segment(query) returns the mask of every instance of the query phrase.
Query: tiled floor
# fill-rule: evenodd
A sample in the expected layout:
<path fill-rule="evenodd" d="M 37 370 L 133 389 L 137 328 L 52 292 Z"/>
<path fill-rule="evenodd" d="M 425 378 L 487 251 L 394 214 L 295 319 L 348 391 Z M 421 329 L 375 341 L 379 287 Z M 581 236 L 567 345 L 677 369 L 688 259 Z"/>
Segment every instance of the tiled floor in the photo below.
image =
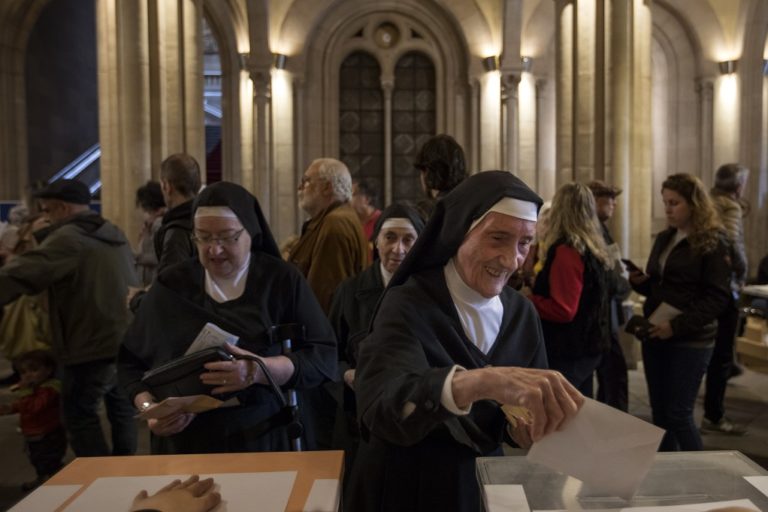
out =
<path fill-rule="evenodd" d="M 747 370 L 744 374 L 732 380 L 729 385 L 726 398 L 728 415 L 736 422 L 747 427 L 749 433 L 740 437 L 721 435 L 705 435 L 703 439 L 706 450 L 738 450 L 768 469 L 768 375 Z M 23 451 L 22 437 L 17 431 L 17 418 L 13 416 L 1 416 L 0 421 L 0 453 L 2 457 L 0 465 L 0 510 L 5 510 L 24 496 L 19 487 L 22 483 L 34 479 L 34 472 Z M 642 370 L 630 370 L 630 413 L 645 419 L 650 420 L 650 410 Z M 142 428 L 140 432 L 140 442 L 139 453 L 148 454 L 147 430 Z M 11 397 L 7 388 L 1 388 L 0 393 L 0 402 L 8 401 Z M 0 376 L 6 375 L 9 371 L 7 362 L 0 360 Z M 697 408 L 697 420 L 701 419 L 701 401 Z"/>

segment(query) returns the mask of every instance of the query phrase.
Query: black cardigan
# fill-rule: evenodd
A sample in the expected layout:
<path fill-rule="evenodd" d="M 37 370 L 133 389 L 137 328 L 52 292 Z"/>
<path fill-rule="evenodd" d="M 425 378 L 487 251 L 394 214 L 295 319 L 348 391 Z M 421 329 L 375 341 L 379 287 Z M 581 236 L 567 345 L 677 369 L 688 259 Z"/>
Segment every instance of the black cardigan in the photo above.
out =
<path fill-rule="evenodd" d="M 729 251 L 724 236 L 720 239 L 716 247 L 706 252 L 695 251 L 687 238 L 680 241 L 668 254 L 663 272 L 660 266 L 659 257 L 675 236 L 676 229 L 670 228 L 658 234 L 650 255 L 646 272 L 650 279 L 639 285 L 633 285 L 634 290 L 647 297 L 643 307 L 645 317 L 648 318 L 663 301 L 683 312 L 671 320 L 673 335 L 667 342 L 710 342 L 715 336 L 717 324 L 716 319 L 728 303 L 730 295 L 730 277 L 731 269 L 728 255 Z"/>

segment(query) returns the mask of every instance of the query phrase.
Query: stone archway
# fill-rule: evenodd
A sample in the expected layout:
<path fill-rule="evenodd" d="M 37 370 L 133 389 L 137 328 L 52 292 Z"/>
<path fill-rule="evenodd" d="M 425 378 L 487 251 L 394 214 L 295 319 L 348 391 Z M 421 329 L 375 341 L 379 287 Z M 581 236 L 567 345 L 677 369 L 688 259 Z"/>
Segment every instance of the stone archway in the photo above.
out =
<path fill-rule="evenodd" d="M 466 49 L 461 31 L 445 11 L 416 2 L 394 2 L 362 4 L 355 2 L 343 2 L 326 14 L 318 23 L 307 41 L 303 77 L 303 96 L 296 104 L 296 109 L 302 109 L 306 127 L 323 126 L 323 130 L 307 129 L 302 138 L 306 141 L 306 155 L 308 160 L 319 155 L 337 156 L 339 144 L 339 69 L 344 58 L 355 50 L 363 50 L 374 56 L 381 65 L 381 87 L 386 99 L 394 87 L 394 68 L 400 57 L 411 51 L 421 52 L 432 60 L 436 75 L 436 131 L 452 133 L 465 147 L 469 136 L 468 128 L 469 94 Z M 378 41 L 379 29 L 386 24 L 396 28 L 399 40 L 391 44 Z M 391 199 L 391 167 L 385 171 L 385 198 Z M 385 155 L 391 150 L 385 147 Z"/>
<path fill-rule="evenodd" d="M 49 0 L 9 0 L 0 3 L 0 111 L 3 121 L 0 126 L 0 195 L 8 196 L 0 199 L 15 199 L 23 196 L 28 174 L 26 111 L 26 99 L 24 77 L 24 62 L 28 38 L 43 8 L 48 4 Z"/>

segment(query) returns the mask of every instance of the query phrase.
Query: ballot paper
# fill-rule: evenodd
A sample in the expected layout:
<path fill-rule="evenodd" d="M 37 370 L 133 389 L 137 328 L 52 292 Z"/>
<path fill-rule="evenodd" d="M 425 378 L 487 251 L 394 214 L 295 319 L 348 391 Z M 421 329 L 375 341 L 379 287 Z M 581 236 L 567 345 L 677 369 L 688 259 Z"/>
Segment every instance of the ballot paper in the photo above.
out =
<path fill-rule="evenodd" d="M 205 324 L 187 350 L 184 355 L 191 354 L 209 348 L 223 346 L 227 343 L 237 345 L 239 339 L 237 335 L 232 334 L 209 322 Z"/>
<path fill-rule="evenodd" d="M 658 325 L 663 322 L 671 320 L 682 313 L 682 311 L 663 301 L 651 314 L 648 318 L 649 322 L 654 325 Z"/>
<path fill-rule="evenodd" d="M 222 497 L 222 503 L 213 512 L 250 512 L 254 510 L 261 512 L 283 512 L 286 508 L 296 477 L 296 471 L 283 471 L 285 472 L 223 473 L 207 475 L 200 475 L 201 480 L 212 476 Z M 142 490 L 147 490 L 150 496 L 175 479 L 185 480 L 190 475 L 163 475 L 157 476 L 105 477 L 96 479 L 64 510 L 68 512 L 102 512 L 106 510 L 129 510 L 135 496 Z"/>
<path fill-rule="evenodd" d="M 148 408 L 139 413 L 136 417 L 143 420 L 161 418 L 180 411 L 190 413 L 199 413 L 214 409 L 221 407 L 224 402 L 207 395 L 191 395 L 193 396 L 175 397 L 169 397 L 158 403 L 154 403 Z"/>
<path fill-rule="evenodd" d="M 745 480 L 755 487 L 762 493 L 768 497 L 768 476 L 760 475 L 762 476 L 744 476 Z"/>
<path fill-rule="evenodd" d="M 81 485 L 43 485 L 27 496 L 13 507 L 9 512 L 36 512 L 54 510 L 58 508 L 81 488 Z"/>
<path fill-rule="evenodd" d="M 581 480 L 583 484 L 582 496 L 631 498 L 652 466 L 657 449 L 664 434 L 663 430 L 640 419 L 591 399 L 586 399 L 580 411 L 559 431 L 553 432 L 532 445 L 527 456 L 528 460 Z"/>
<path fill-rule="evenodd" d="M 630 507 L 618 509 L 618 512 L 706 512 L 733 507 L 737 507 L 756 512 L 760 510 L 748 499 L 735 500 L 678 505 Z M 562 511 L 542 510 L 536 510 L 533 512 L 568 512 L 563 510 Z M 589 509 L 593 512 L 600 512 L 600 509 Z M 617 509 L 607 509 L 605 510 L 614 511 Z"/>
<path fill-rule="evenodd" d="M 485 484 L 483 495 L 486 512 L 530 512 L 524 490 L 522 485 L 504 484 Z"/>

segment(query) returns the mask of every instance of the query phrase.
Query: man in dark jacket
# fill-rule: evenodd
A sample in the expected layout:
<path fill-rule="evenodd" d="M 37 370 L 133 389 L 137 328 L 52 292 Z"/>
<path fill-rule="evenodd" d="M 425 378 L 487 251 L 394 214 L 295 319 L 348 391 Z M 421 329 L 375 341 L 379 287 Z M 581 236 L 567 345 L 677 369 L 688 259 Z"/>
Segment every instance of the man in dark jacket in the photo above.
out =
<path fill-rule="evenodd" d="M 32 295 L 48 290 L 53 348 L 61 368 L 63 416 L 73 450 L 77 456 L 133 455 L 136 448 L 136 427 L 133 417 L 134 411 L 122 389 L 117 386 L 115 359 L 129 317 L 123 302 L 129 285 L 137 285 L 130 245 L 122 231 L 89 208 L 90 192 L 83 183 L 73 180 L 60 180 L 49 185 L 37 194 L 41 202 L 41 209 L 51 221 L 51 226 L 35 234 L 41 245 L 15 258 L 0 270 L 0 305 L 4 305 L 23 294 Z M 112 432 L 112 448 L 110 452 L 101 428 L 98 407 L 104 399 Z"/>
<path fill-rule="evenodd" d="M 631 289 L 628 282 L 624 276 L 621 261 L 621 249 L 612 237 L 606 224 L 612 217 L 615 210 L 616 198 L 622 192 L 620 188 L 607 184 L 600 180 L 595 180 L 587 184 L 595 198 L 597 215 L 601 225 L 603 237 L 607 248 L 615 263 L 612 273 L 610 310 L 611 314 L 610 337 L 610 349 L 603 355 L 602 360 L 596 371 L 598 383 L 597 400 L 623 411 L 628 412 L 628 370 L 626 360 L 619 341 L 619 327 L 624 323 L 622 303 L 629 295 Z"/>
<path fill-rule="evenodd" d="M 196 160 L 190 155 L 183 153 L 177 153 L 166 158 L 161 165 L 160 182 L 164 200 L 168 210 L 164 216 L 161 225 L 154 238 L 155 250 L 158 260 L 158 273 L 172 264 L 187 260 L 196 256 L 196 249 L 190 238 L 193 226 L 192 215 L 192 202 L 197 195 L 201 185 L 200 169 Z"/>
<path fill-rule="evenodd" d="M 167 210 L 162 219 L 161 226 L 154 235 L 153 244 L 158 263 L 156 269 L 156 275 L 171 265 L 193 258 L 198 254 L 191 238 L 193 226 L 192 215 L 192 204 L 201 186 L 199 165 L 193 157 L 184 153 L 177 153 L 166 158 L 161 165 L 160 181 L 162 194 Z M 132 289 L 128 297 L 130 310 L 135 313 L 142 301 L 145 290 Z"/>

